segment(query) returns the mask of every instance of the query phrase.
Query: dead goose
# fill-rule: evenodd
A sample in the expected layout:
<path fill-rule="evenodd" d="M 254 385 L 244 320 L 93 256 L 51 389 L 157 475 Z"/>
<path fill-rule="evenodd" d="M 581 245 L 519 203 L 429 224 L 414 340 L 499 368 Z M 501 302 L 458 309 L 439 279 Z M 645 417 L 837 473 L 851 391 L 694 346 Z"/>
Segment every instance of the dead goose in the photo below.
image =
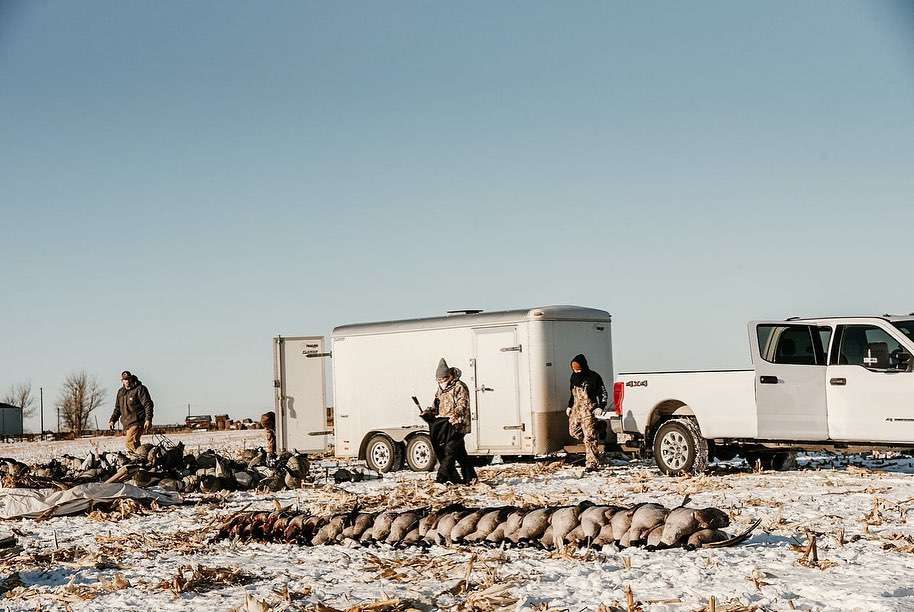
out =
<path fill-rule="evenodd" d="M 346 514 L 340 514 L 333 517 L 324 525 L 320 528 L 312 540 L 312 545 L 316 546 L 334 542 L 341 533 L 344 527 L 344 522 L 346 518 Z"/>
<path fill-rule="evenodd" d="M 392 522 L 390 531 L 385 541 L 387 544 L 394 545 L 399 543 L 405 535 L 414 529 L 418 529 L 418 523 L 421 517 L 421 512 L 414 510 L 400 513 Z"/>
<path fill-rule="evenodd" d="M 539 541 L 539 545 L 541 548 L 548 549 L 552 547 L 554 543 L 553 538 L 552 525 L 547 526 L 547 527 Z"/>
<path fill-rule="evenodd" d="M 389 535 L 392 524 L 397 515 L 396 512 L 388 510 L 383 512 L 376 517 L 371 532 L 370 539 L 377 542 L 382 541 Z"/>
<path fill-rule="evenodd" d="M 464 541 L 469 542 L 476 542 L 485 539 L 500 523 L 504 522 L 509 513 L 513 511 L 514 507 L 503 507 L 486 511 L 476 524 L 476 530 L 472 533 L 464 537 Z"/>
<path fill-rule="evenodd" d="M 505 532 L 506 522 L 501 522 L 488 534 L 482 542 L 489 546 L 496 546 L 502 543 L 505 538 Z"/>
<path fill-rule="evenodd" d="M 662 537 L 664 526 L 662 524 L 657 526 L 649 532 L 646 538 L 646 548 L 649 550 L 654 550 L 662 548 Z"/>
<path fill-rule="evenodd" d="M 403 548 L 420 545 L 422 544 L 422 539 L 419 534 L 418 526 L 409 531 L 399 542 L 399 547 Z"/>
<path fill-rule="evenodd" d="M 452 545 L 451 534 L 452 530 L 462 518 L 472 511 L 464 509 L 449 512 L 440 518 L 435 528 L 435 544 L 440 544 Z"/>
<path fill-rule="evenodd" d="M 476 531 L 478 523 L 487 512 L 484 510 L 475 510 L 464 516 L 455 524 L 450 533 L 450 540 L 453 542 L 462 542 L 469 535 Z"/>
<path fill-rule="evenodd" d="M 663 545 L 668 547 L 679 545 L 686 541 L 689 536 L 702 529 L 713 529 L 728 526 L 729 518 L 725 512 L 715 508 L 709 508 L 699 509 L 684 507 L 672 509 L 666 519 L 661 540 Z"/>
<path fill-rule="evenodd" d="M 352 525 L 344 529 L 341 535 L 344 538 L 352 539 L 357 541 L 361 536 L 372 524 L 374 520 L 374 514 L 370 513 L 359 513 L 354 520 Z"/>
<path fill-rule="evenodd" d="M 604 527 L 609 523 L 612 516 L 619 508 L 615 506 L 603 506 L 593 506 L 583 511 L 579 518 L 579 524 L 585 538 L 587 539 L 588 547 L 595 543 Z"/>
<path fill-rule="evenodd" d="M 640 505 L 632 516 L 629 538 L 630 545 L 638 545 L 646 540 L 648 533 L 658 526 L 663 525 L 669 512 L 667 508 L 661 505 L 652 503 Z"/>
<path fill-rule="evenodd" d="M 552 513 L 552 509 L 548 508 L 540 508 L 529 512 L 523 517 L 522 522 L 519 528 L 508 536 L 511 541 L 516 544 L 529 541 L 539 540 L 550 525 L 550 517 Z"/>
<path fill-rule="evenodd" d="M 561 550 L 565 544 L 566 537 L 579 526 L 579 519 L 581 512 L 593 504 L 584 505 L 582 501 L 578 505 L 562 507 L 554 511 L 550 518 L 550 526 L 552 527 L 553 543 L 553 547 L 557 550 Z"/>
<path fill-rule="evenodd" d="M 283 539 L 286 543 L 290 543 L 296 540 L 300 537 L 302 528 L 304 521 L 308 518 L 307 514 L 302 513 L 294 516 L 290 519 L 283 533 Z"/>
<path fill-rule="evenodd" d="M 613 540 L 618 541 L 622 539 L 622 538 L 629 529 L 631 525 L 632 518 L 637 509 L 633 508 L 630 508 L 628 509 L 624 509 L 614 513 L 610 521 L 612 528 L 613 536 Z"/>
<path fill-rule="evenodd" d="M 688 550 L 699 548 L 707 544 L 724 541 L 730 538 L 727 533 L 719 529 L 709 528 L 702 529 L 690 535 L 685 546 Z"/>

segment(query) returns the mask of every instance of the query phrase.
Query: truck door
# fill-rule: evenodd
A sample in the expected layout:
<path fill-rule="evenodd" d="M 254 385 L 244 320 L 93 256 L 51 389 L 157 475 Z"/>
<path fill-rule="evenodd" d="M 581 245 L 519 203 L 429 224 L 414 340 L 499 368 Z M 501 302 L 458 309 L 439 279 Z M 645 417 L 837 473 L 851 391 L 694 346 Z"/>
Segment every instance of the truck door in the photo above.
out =
<path fill-rule="evenodd" d="M 758 438 L 788 440 L 828 440 L 828 415 L 825 390 L 826 360 L 818 326 L 799 323 L 771 322 L 752 322 L 750 326 L 750 338 L 755 366 L 755 380 Z"/>
<path fill-rule="evenodd" d="M 838 326 L 830 357 L 827 375 L 828 420 L 831 437 L 837 440 L 871 442 L 901 442 L 914 443 L 914 375 L 911 371 L 911 353 L 899 334 L 875 323 Z"/>
<path fill-rule="evenodd" d="M 473 427 L 479 451 L 519 450 L 521 446 L 523 434 L 519 409 L 518 370 L 519 352 L 523 349 L 517 343 L 517 327 L 497 327 L 474 330 L 475 350 L 475 387 L 476 411 Z"/>
<path fill-rule="evenodd" d="M 279 450 L 296 449 L 305 452 L 320 452 L 327 449 L 330 435 L 325 404 L 324 368 L 325 361 L 324 357 L 307 357 L 311 355 L 323 355 L 325 343 L 324 337 L 275 337 L 273 341 L 274 365 L 274 399 L 277 429 L 277 445 Z"/>

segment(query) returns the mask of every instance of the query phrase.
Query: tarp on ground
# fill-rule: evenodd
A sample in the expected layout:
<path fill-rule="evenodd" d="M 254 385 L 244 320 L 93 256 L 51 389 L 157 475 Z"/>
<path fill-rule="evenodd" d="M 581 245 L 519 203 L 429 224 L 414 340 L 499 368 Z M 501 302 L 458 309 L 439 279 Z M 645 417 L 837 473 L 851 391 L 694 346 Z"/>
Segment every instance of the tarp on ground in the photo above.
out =
<path fill-rule="evenodd" d="M 182 504 L 183 500 L 179 494 L 153 491 L 123 483 L 86 483 L 66 490 L 49 493 L 31 489 L 0 489 L 0 519 L 10 519 L 61 516 L 86 512 L 97 502 L 111 502 L 120 499 L 131 499 L 151 502 L 156 501 L 160 506 Z"/>

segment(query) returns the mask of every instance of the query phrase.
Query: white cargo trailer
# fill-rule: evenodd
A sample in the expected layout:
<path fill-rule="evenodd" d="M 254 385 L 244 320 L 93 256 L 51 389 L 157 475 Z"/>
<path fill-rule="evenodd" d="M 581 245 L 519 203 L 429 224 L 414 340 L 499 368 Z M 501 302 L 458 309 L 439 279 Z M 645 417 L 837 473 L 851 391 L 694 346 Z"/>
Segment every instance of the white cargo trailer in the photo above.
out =
<path fill-rule="evenodd" d="M 573 306 L 546 306 L 537 308 L 496 312 L 460 311 L 441 317 L 337 326 L 332 333 L 333 435 L 335 456 L 365 459 L 371 467 L 383 472 L 401 468 L 404 461 L 415 471 L 434 469 L 435 459 L 425 425 L 411 397 L 416 396 L 424 407 L 431 405 L 436 387 L 434 372 L 440 357 L 463 372 L 462 379 L 470 388 L 471 432 L 465 440 L 471 455 L 537 455 L 558 452 L 571 442 L 565 410 L 568 399 L 569 362 L 578 353 L 586 354 L 589 362 L 609 386 L 613 379 L 610 316 L 606 311 Z M 300 394 L 323 395 L 323 359 L 305 356 L 301 345 L 292 345 L 289 339 L 275 339 L 277 432 L 281 447 L 316 450 L 328 441 L 323 413 L 314 399 L 302 401 Z M 325 354 L 319 337 L 300 341 L 311 344 L 312 355 Z M 307 405 L 313 412 L 305 415 L 300 407 Z"/>

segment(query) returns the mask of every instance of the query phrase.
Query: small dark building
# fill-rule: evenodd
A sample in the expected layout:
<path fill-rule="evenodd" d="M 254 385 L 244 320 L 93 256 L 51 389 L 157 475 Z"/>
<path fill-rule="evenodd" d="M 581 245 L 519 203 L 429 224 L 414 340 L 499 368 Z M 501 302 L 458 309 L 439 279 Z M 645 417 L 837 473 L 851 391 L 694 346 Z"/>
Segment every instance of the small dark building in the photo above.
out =
<path fill-rule="evenodd" d="M 14 437 L 21 437 L 23 434 L 23 410 L 19 407 L 4 403 L 0 403 L 0 434 L 3 438 Z"/>

